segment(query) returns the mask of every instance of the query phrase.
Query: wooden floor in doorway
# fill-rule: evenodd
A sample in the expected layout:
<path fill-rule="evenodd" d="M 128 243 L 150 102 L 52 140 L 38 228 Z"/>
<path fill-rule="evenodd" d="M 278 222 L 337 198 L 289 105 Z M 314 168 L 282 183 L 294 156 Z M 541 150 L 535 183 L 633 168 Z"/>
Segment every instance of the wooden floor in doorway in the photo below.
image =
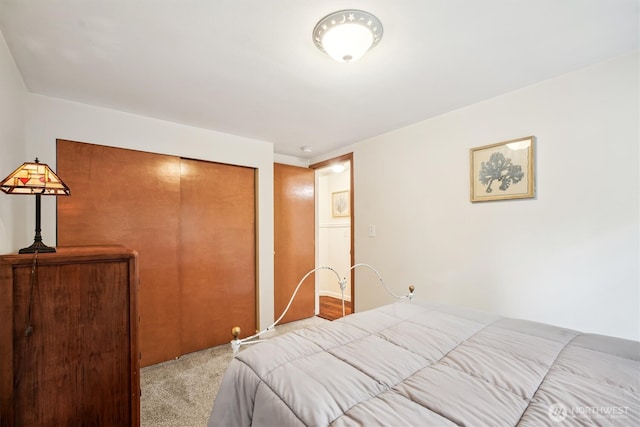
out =
<path fill-rule="evenodd" d="M 342 317 L 342 300 L 328 296 L 319 296 L 319 312 L 318 316 L 325 319 L 330 320 L 334 320 Z M 352 313 L 351 305 L 351 301 L 345 301 L 345 316 Z"/>

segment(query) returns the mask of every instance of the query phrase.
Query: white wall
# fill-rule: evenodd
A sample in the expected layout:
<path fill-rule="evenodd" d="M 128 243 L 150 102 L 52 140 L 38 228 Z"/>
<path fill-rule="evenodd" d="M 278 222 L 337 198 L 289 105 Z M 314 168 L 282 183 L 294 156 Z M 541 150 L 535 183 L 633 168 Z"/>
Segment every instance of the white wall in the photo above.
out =
<path fill-rule="evenodd" d="M 273 157 L 274 163 L 278 163 L 283 164 L 294 166 L 303 167 L 305 168 L 309 166 L 309 162 L 308 160 L 295 157 L 291 156 L 274 153 Z"/>
<path fill-rule="evenodd" d="M 24 111 L 24 97 L 26 89 L 13 59 L 9 51 L 4 38 L 0 32 L 0 146 L 1 150 L 0 161 L 0 180 L 6 177 L 24 162 L 29 160 L 24 153 L 25 124 Z M 29 246 L 33 241 L 35 222 L 35 213 L 30 218 L 31 222 L 27 222 L 26 211 L 29 197 L 0 193 L 0 254 L 12 253 L 23 247 Z M 27 230 L 27 226 L 32 234 L 25 239 L 22 231 Z"/>
<path fill-rule="evenodd" d="M 355 219 L 355 259 L 378 267 L 386 283 L 402 293 L 408 284 L 416 284 L 418 298 L 473 307 L 515 317 L 540 321 L 586 331 L 640 340 L 639 249 L 639 60 L 636 52 L 500 96 L 354 145 L 325 156 L 334 157 L 345 152 L 354 151 Z M 533 199 L 476 203 L 469 203 L 469 148 L 531 135 L 537 137 L 537 197 Z M 356 310 L 362 310 L 390 301 L 379 288 L 358 279 L 362 276 L 356 271 Z M 376 224 L 377 238 L 367 238 L 367 225 Z"/>
<path fill-rule="evenodd" d="M 26 153 L 28 158 L 39 157 L 41 161 L 55 168 L 56 150 L 56 139 L 62 139 L 185 157 L 258 168 L 258 243 L 259 327 L 264 328 L 273 322 L 273 146 L 268 143 L 149 118 L 28 93 L 26 97 Z M 55 198 L 42 198 L 42 230 L 44 243 L 53 244 L 55 236 Z M 24 239 L 30 235 L 24 229 Z"/>

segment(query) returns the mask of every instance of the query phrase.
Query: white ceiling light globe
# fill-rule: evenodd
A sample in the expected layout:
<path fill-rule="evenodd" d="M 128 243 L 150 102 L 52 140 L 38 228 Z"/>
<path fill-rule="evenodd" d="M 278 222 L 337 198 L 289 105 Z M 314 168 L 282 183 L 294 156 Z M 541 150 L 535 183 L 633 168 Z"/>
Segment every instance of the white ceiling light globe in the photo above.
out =
<path fill-rule="evenodd" d="M 368 51 L 372 44 L 374 39 L 372 34 L 365 26 L 358 24 L 344 24 L 330 29 L 324 34 L 322 40 L 322 45 L 327 54 L 339 62 L 351 62 L 355 61 L 361 57 Z"/>
<path fill-rule="evenodd" d="M 313 31 L 313 40 L 317 47 L 339 62 L 352 62 L 362 57 L 367 51 L 376 46 L 382 36 L 383 30 L 381 22 L 373 15 L 367 12 L 356 10 L 342 10 L 326 16 L 317 23 Z"/>

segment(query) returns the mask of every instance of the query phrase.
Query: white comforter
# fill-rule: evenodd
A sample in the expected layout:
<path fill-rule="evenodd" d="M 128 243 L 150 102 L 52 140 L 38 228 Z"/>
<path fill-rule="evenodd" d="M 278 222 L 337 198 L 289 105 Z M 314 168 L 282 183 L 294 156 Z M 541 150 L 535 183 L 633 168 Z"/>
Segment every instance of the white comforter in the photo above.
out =
<path fill-rule="evenodd" d="M 582 334 L 575 331 L 532 322 L 503 318 L 485 313 L 452 307 L 414 303 L 399 303 L 360 313 L 320 326 L 294 332 L 248 347 L 236 356 L 225 374 L 210 417 L 209 426 L 402 426 L 451 425 L 484 426 L 597 425 L 640 426 L 640 343 L 610 337 Z"/>

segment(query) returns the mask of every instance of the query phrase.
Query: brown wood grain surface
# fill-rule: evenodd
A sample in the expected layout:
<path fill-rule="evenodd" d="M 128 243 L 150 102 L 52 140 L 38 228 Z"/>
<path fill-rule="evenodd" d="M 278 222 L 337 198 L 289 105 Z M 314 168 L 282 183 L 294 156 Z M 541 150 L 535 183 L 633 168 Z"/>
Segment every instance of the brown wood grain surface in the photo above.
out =
<path fill-rule="evenodd" d="M 315 266 L 315 173 L 312 169 L 274 163 L 274 244 L 275 248 L 274 259 L 274 311 L 276 319 L 283 312 L 300 279 Z M 314 315 L 315 305 L 315 279 L 312 274 L 302 285 L 282 323 L 310 317 Z"/>
<path fill-rule="evenodd" d="M 179 158 L 171 156 L 69 141 L 58 140 L 57 171 L 71 189 L 71 197 L 58 197 L 58 245 L 121 244 L 138 251 L 140 278 L 140 344 L 143 366 L 169 360 L 191 351 L 227 342 L 232 324 L 241 324 L 248 333 L 256 329 L 255 290 L 255 188 L 254 169 Z"/>
<path fill-rule="evenodd" d="M 255 169 L 194 160 L 182 159 L 181 164 L 180 263 L 182 316 L 181 321 L 182 353 L 187 353 L 230 341 L 230 329 L 237 325 L 249 335 L 256 328 L 255 225 Z"/>
<path fill-rule="evenodd" d="M 335 320 L 343 316 L 342 305 L 342 299 L 336 298 L 329 296 L 319 296 L 319 312 L 318 316 L 325 319 L 330 320 Z M 349 301 L 345 301 L 344 306 L 344 312 L 345 316 L 352 313 L 351 302 Z"/>
<path fill-rule="evenodd" d="M 139 254 L 140 288 L 139 299 L 140 321 L 140 347 L 142 354 L 142 367 L 181 356 L 180 319 L 179 234 L 180 204 L 180 158 L 137 151 L 62 140 L 57 141 L 57 173 L 71 189 L 71 197 L 57 197 L 57 241 L 60 246 L 119 244 L 137 250 Z"/>
<path fill-rule="evenodd" d="M 1 345 L 2 375 L 2 426 L 43 426 L 64 425 L 139 426 L 139 364 L 138 360 L 136 294 L 137 282 L 134 252 L 124 249 L 93 247 L 67 249 L 59 247 L 57 253 L 39 254 L 35 273 L 32 277 L 33 254 L 3 256 L 0 262 L 2 274 L 0 284 L 2 295 L 11 295 L 11 301 L 1 315 L 2 335 L 13 337 L 11 348 Z M 32 332 L 26 335 L 27 325 L 32 325 Z"/>

